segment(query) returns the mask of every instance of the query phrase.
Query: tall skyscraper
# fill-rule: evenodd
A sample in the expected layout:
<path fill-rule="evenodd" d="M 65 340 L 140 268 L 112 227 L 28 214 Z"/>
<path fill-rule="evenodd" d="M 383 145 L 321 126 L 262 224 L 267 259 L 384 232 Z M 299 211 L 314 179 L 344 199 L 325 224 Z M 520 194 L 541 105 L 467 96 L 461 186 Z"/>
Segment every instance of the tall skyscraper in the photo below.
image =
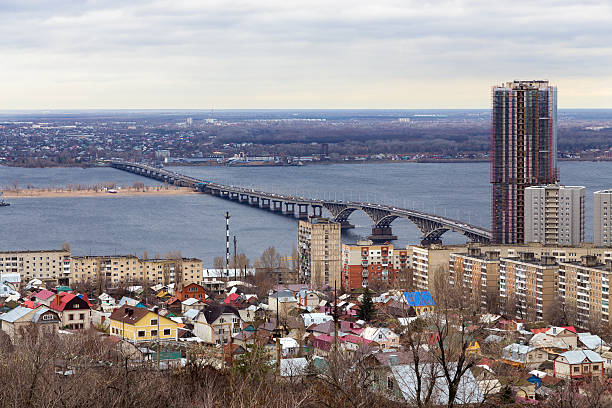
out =
<path fill-rule="evenodd" d="M 326 285 L 332 286 L 336 283 L 339 288 L 341 285 L 341 224 L 330 220 L 326 218 L 313 217 L 308 220 L 300 220 L 298 223 L 298 245 L 299 267 L 299 277 L 301 282 L 315 285 L 319 287 Z"/>
<path fill-rule="evenodd" d="M 492 237 L 493 243 L 510 244 L 524 242 L 525 237 L 524 218 L 525 205 L 524 198 L 524 189 L 530 186 L 556 183 L 558 179 L 558 171 L 556 166 L 557 144 L 557 89 L 546 81 L 519 81 L 509 82 L 504 85 L 493 87 L 492 94 L 492 195 L 490 212 Z"/>
<path fill-rule="evenodd" d="M 585 187 L 579 186 L 547 185 L 545 186 L 534 186 L 525 188 L 525 243 L 534 242 L 539 242 L 546 245 L 578 245 L 585 240 Z"/>
<path fill-rule="evenodd" d="M 594 216 L 593 220 L 594 224 L 594 244 L 598 246 L 612 247 L 612 189 L 596 191 L 594 194 Z"/>

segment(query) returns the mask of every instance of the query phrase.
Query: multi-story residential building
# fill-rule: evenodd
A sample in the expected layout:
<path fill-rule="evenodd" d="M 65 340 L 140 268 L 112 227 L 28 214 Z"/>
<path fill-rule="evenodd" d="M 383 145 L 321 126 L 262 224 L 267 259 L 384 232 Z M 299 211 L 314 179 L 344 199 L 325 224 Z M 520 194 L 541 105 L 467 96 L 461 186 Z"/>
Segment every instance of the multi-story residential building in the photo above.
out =
<path fill-rule="evenodd" d="M 608 259 L 605 263 L 600 262 L 596 256 L 586 255 L 578 262 L 559 262 L 558 285 L 559 299 L 564 305 L 568 314 L 575 318 L 577 326 L 585 328 L 612 328 L 609 305 L 610 301 L 610 279 L 612 275 L 612 260 Z"/>
<path fill-rule="evenodd" d="M 554 257 L 545 256 L 540 259 L 536 259 L 532 252 L 521 252 L 517 258 L 501 258 L 499 270 L 499 296 L 506 313 L 513 313 L 518 317 L 533 320 L 541 320 L 550 321 L 555 296 L 558 265 Z"/>
<path fill-rule="evenodd" d="M 400 271 L 410 266 L 408 256 L 408 250 L 396 250 L 393 245 L 389 244 L 374 245 L 373 242 L 369 241 L 360 241 L 355 245 L 342 244 L 342 286 L 344 290 L 350 290 L 362 287 L 369 287 L 376 283 L 391 284 L 395 282 Z"/>
<path fill-rule="evenodd" d="M 499 266 L 500 262 L 499 251 L 487 251 L 483 253 L 480 247 L 468 247 L 467 253 L 454 253 L 450 254 L 449 267 L 449 276 L 451 285 L 462 287 L 462 292 L 467 300 L 473 300 L 474 304 L 484 311 L 494 311 L 498 305 L 497 302 L 499 291 Z"/>
<path fill-rule="evenodd" d="M 557 89 L 546 81 L 514 81 L 492 88 L 492 176 L 491 220 L 492 242 L 502 244 L 511 244 L 524 242 L 525 237 L 524 224 L 524 189 L 529 186 L 555 183 L 558 179 L 558 171 L 556 166 L 557 146 Z"/>
<path fill-rule="evenodd" d="M 612 247 L 612 189 L 611 189 L 594 192 L 594 216 L 593 220 L 594 226 L 594 244 L 597 246 Z"/>
<path fill-rule="evenodd" d="M 326 218 L 315 217 L 311 217 L 308 221 L 300 220 L 298 226 L 298 242 L 299 272 L 300 278 L 303 283 L 308 283 L 319 286 L 328 285 L 333 286 L 336 282 L 340 285 L 341 275 L 341 224 L 330 220 Z"/>
<path fill-rule="evenodd" d="M 409 246 L 407 249 L 411 259 L 414 289 L 417 291 L 430 291 L 435 295 L 434 283 L 436 274 L 440 273 L 444 274 L 448 273 L 450 254 L 466 250 L 466 245 L 448 246 L 432 245 L 430 246 Z"/>
<path fill-rule="evenodd" d="M 33 279 L 39 279 L 45 283 L 54 284 L 67 284 L 71 273 L 70 250 L 37 250 L 35 251 L 12 251 L 0 252 L 0 273 L 19 273 L 22 282 L 26 283 Z"/>
<path fill-rule="evenodd" d="M 546 245 L 578 245 L 585 240 L 585 187 L 579 186 L 566 186 L 554 184 L 556 185 L 534 186 L 525 188 L 525 212 L 524 216 L 525 230 L 524 243 L 539 242 Z"/>
<path fill-rule="evenodd" d="M 72 264 L 71 283 L 85 282 L 98 283 L 103 281 L 109 284 L 142 282 L 147 281 L 154 284 L 161 283 L 165 284 L 174 283 L 181 283 L 185 284 L 202 282 L 202 261 L 194 258 L 170 259 L 140 259 L 133 255 L 117 256 L 94 256 L 72 257 Z"/>

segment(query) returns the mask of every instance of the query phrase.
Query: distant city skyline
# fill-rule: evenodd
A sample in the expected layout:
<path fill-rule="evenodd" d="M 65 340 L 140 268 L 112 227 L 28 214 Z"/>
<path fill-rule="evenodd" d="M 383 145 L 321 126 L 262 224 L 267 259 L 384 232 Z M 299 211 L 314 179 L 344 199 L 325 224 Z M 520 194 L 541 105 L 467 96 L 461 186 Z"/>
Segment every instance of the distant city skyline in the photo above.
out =
<path fill-rule="evenodd" d="M 560 89 L 559 108 L 612 108 L 612 53 L 610 49 L 612 5 L 592 0 L 581 4 L 564 0 L 538 2 L 516 1 L 511 4 L 474 1 L 441 2 L 395 1 L 284 2 L 272 0 L 234 4 L 218 1 L 154 1 L 150 0 L 89 2 L 63 0 L 56 2 L 7 0 L 0 3 L 0 51 L 3 56 L 1 69 L 3 87 L 0 109 L 242 109 L 396 109 L 489 108 L 491 85 L 512 79 L 548 79 Z"/>

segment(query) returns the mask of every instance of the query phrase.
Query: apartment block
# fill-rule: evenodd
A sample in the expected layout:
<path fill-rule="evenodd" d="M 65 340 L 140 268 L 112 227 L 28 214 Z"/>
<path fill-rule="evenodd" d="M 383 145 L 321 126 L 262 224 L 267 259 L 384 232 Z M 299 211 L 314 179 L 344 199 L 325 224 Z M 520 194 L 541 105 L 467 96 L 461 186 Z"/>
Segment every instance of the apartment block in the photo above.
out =
<path fill-rule="evenodd" d="M 71 283 L 88 282 L 94 283 L 103 280 L 109 284 L 126 283 L 134 283 L 146 281 L 154 284 L 161 283 L 165 284 L 172 283 L 180 283 L 184 284 L 195 283 L 201 284 L 203 279 L 202 272 L 202 261 L 195 258 L 169 259 L 140 259 L 133 255 L 120 255 L 118 256 L 94 256 L 72 257 L 72 264 Z"/>
<path fill-rule="evenodd" d="M 341 247 L 341 224 L 325 218 L 317 217 L 312 217 L 308 220 L 300 220 L 298 224 L 298 241 L 299 273 L 301 282 L 321 286 L 328 285 L 333 286 L 336 283 L 341 286 L 341 270 L 342 266 Z"/>
<path fill-rule="evenodd" d="M 501 258 L 499 269 L 499 296 L 506 313 L 513 313 L 519 318 L 550 321 L 552 314 L 552 308 L 555 296 L 558 265 L 555 258 L 546 256 L 538 260 L 532 252 L 521 252 L 517 258 Z"/>
<path fill-rule="evenodd" d="M 612 189 L 608 189 L 595 192 L 593 210 L 594 241 L 595 246 L 612 247 Z"/>
<path fill-rule="evenodd" d="M 348 291 L 362 287 L 369 287 L 376 283 L 387 284 L 391 284 L 395 283 L 400 272 L 410 266 L 407 249 L 395 249 L 392 244 L 374 245 L 372 241 L 369 240 L 365 241 L 359 241 L 354 245 L 342 244 L 342 285 L 343 289 Z"/>
<path fill-rule="evenodd" d="M 38 279 L 42 281 L 53 285 L 60 284 L 67 284 L 71 273 L 70 250 L 37 250 L 33 251 L 10 251 L 0 252 L 0 273 L 19 273 L 23 284 L 33 279 Z"/>
<path fill-rule="evenodd" d="M 483 311 L 493 311 L 497 306 L 497 302 L 499 290 L 499 268 L 500 260 L 499 251 L 488 251 L 484 252 L 478 247 L 468 247 L 468 251 L 464 253 L 454 253 L 450 254 L 449 265 L 449 276 L 451 285 L 458 285 L 463 288 L 462 292 L 467 300 L 472 300 Z"/>
<path fill-rule="evenodd" d="M 530 186 L 556 183 L 558 179 L 558 171 L 556 166 L 557 150 L 557 88 L 549 85 L 548 81 L 515 81 L 493 87 L 492 92 L 492 145 L 491 180 L 492 186 L 491 209 L 491 220 L 492 242 L 499 244 L 513 244 L 525 242 L 524 214 L 525 210 L 525 188 Z"/>
<path fill-rule="evenodd" d="M 576 319 L 576 325 L 583 328 L 612 327 L 609 315 L 610 287 L 610 278 L 612 274 L 612 260 L 608 259 L 605 263 L 600 262 L 597 257 L 590 255 L 584 255 L 579 262 L 559 262 L 558 281 L 558 290 L 560 299 L 566 307 L 566 311 Z"/>
<path fill-rule="evenodd" d="M 534 186 L 525 188 L 525 212 L 524 216 L 525 230 L 524 238 L 525 243 L 538 242 L 547 245 L 578 245 L 585 240 L 585 187 L 579 186 L 566 186 L 554 184 L 555 185 Z"/>

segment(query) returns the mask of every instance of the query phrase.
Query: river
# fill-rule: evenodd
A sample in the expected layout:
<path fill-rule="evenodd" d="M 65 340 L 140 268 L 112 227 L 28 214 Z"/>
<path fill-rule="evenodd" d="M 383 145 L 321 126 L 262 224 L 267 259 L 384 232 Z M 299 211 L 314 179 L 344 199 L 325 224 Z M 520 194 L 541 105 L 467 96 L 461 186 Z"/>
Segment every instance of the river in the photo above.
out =
<path fill-rule="evenodd" d="M 238 250 L 253 259 L 261 254 L 266 247 L 275 246 L 281 253 L 289 254 L 297 239 L 297 220 L 204 194 L 148 197 L 11 198 L 11 207 L 0 207 L 0 250 L 48 249 L 61 247 L 67 241 L 75 255 L 132 254 L 141 256 L 146 249 L 150 256 L 180 250 L 183 255 L 203 258 L 205 265 L 212 265 L 212 257 L 225 255 L 225 210 L 230 212 L 231 234 L 237 236 Z M 384 203 L 443 215 L 483 226 L 489 226 L 489 163 L 402 163 L 368 164 L 352 164 L 308 165 L 299 167 L 175 167 L 171 170 L 222 183 L 302 196 Z M 29 184 L 38 187 L 113 182 L 123 186 L 138 182 L 156 186 L 156 181 L 109 168 L 58 168 L 36 169 L 0 166 L 0 186 L 17 184 L 23 188 Z M 561 182 L 567 185 L 583 185 L 587 187 L 586 208 L 586 238 L 592 241 L 592 193 L 597 190 L 612 187 L 612 162 L 560 162 Z M 393 243 L 402 246 L 420 241 L 420 233 L 408 220 L 398 219 L 393 224 L 393 230 L 399 239 Z M 349 219 L 357 227 L 343 234 L 343 242 L 351 243 L 370 234 L 371 222 L 365 214 L 356 212 Z M 462 235 L 447 232 L 443 237 L 445 244 L 466 242 Z"/>

